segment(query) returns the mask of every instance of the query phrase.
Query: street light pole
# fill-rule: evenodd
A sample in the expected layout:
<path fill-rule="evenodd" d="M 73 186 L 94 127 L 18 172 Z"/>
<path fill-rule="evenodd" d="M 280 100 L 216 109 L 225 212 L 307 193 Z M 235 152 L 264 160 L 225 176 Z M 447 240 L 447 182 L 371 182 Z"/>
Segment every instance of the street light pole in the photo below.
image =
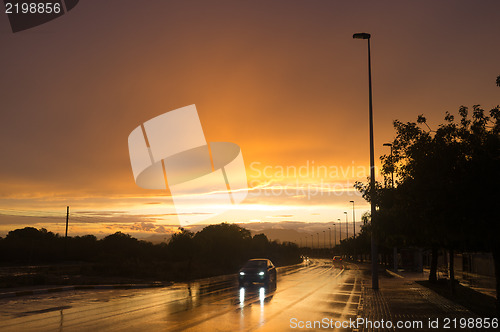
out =
<path fill-rule="evenodd" d="M 337 244 L 336 229 L 336 225 L 337 224 L 333 223 L 334 229 L 334 248 L 336 248 Z"/>
<path fill-rule="evenodd" d="M 324 241 L 323 248 L 326 248 L 326 232 L 327 231 L 323 230 L 324 237 Z"/>
<path fill-rule="evenodd" d="M 331 244 L 331 228 L 330 227 L 328 228 L 329 232 L 329 249 L 331 250 L 332 249 Z"/>
<path fill-rule="evenodd" d="M 349 202 L 353 204 L 353 238 L 355 239 L 355 213 L 355 202 L 353 201 L 351 201 Z"/>
<path fill-rule="evenodd" d="M 355 33 L 353 36 L 354 39 L 366 39 L 368 43 L 368 70 L 369 92 L 369 120 L 370 142 L 370 192 L 373 196 L 375 189 L 375 175 L 374 154 L 373 119 L 372 96 L 371 66 L 370 39 L 371 35 L 367 33 Z M 372 289 L 379 290 L 378 271 L 378 250 L 377 239 L 374 233 L 375 216 L 376 210 L 374 200 L 372 196 L 371 203 L 371 222 L 372 226 L 371 241 L 371 249 L 372 281 Z"/>
<path fill-rule="evenodd" d="M 339 217 L 338 221 L 339 225 L 339 244 L 341 243 L 342 237 L 342 227 L 341 220 Z"/>
<path fill-rule="evenodd" d="M 383 146 L 389 146 L 390 148 L 390 156 L 391 164 L 393 164 L 393 148 L 391 143 L 384 143 Z M 391 172 L 391 187 L 394 188 L 394 165 L 392 165 Z"/>
<path fill-rule="evenodd" d="M 313 242 L 313 234 L 311 234 L 311 249 L 314 249 Z"/>
<path fill-rule="evenodd" d="M 355 224 L 355 203 L 353 200 L 349 202 L 353 204 L 353 240 L 357 239 L 356 238 L 356 234 L 355 229 L 356 229 Z M 357 259 L 356 254 L 356 243 L 357 242 L 353 241 L 353 257 L 355 261 Z"/>
<path fill-rule="evenodd" d="M 320 249 L 319 242 L 319 232 L 317 232 L 317 248 Z"/>
<path fill-rule="evenodd" d="M 348 216 L 347 212 L 344 212 L 346 219 L 346 239 L 348 239 Z"/>

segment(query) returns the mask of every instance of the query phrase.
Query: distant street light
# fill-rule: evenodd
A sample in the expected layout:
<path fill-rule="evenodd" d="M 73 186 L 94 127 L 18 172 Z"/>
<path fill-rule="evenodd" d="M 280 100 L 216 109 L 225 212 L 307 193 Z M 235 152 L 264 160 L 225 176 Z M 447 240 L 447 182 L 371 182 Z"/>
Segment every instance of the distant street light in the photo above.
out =
<path fill-rule="evenodd" d="M 342 239 L 342 229 L 341 220 L 339 217 L 338 221 L 339 225 L 339 245 Z"/>
<path fill-rule="evenodd" d="M 323 248 L 327 247 L 326 246 L 326 232 L 327 231 L 323 230 L 324 237 L 324 241 Z"/>
<path fill-rule="evenodd" d="M 368 43 L 368 66 L 369 100 L 369 121 L 370 143 L 370 193 L 374 195 L 375 187 L 375 175 L 374 152 L 373 118 L 372 95 L 371 68 L 370 39 L 371 35 L 367 33 L 355 33 L 353 36 L 354 39 L 366 39 Z M 378 271 L 378 250 L 377 239 L 374 232 L 372 230 L 371 236 L 371 245 L 372 285 L 372 289 L 379 290 Z M 374 229 L 376 208 L 374 200 L 371 198 L 371 219 L 372 229 Z"/>
<path fill-rule="evenodd" d="M 334 229 L 334 249 L 337 245 L 337 241 L 336 232 L 336 225 L 337 224 L 333 223 Z"/>
<path fill-rule="evenodd" d="M 353 238 L 355 239 L 356 232 L 355 231 L 355 202 L 353 201 L 351 201 L 349 202 L 353 204 Z"/>
<path fill-rule="evenodd" d="M 332 249 L 331 244 L 331 228 L 330 227 L 328 228 L 329 232 L 329 249 L 331 250 Z"/>
<path fill-rule="evenodd" d="M 353 204 L 353 240 L 357 239 L 356 238 L 355 223 L 355 202 L 353 201 L 351 201 L 349 202 Z M 353 255 L 355 261 L 356 259 L 356 243 L 357 242 L 353 241 Z"/>
<path fill-rule="evenodd" d="M 390 148 L 390 160 L 391 164 L 393 164 L 393 151 L 392 144 L 390 143 L 384 143 L 383 146 L 389 146 Z M 392 165 L 391 171 L 391 187 L 394 188 L 394 165 Z"/>
<path fill-rule="evenodd" d="M 344 212 L 346 219 L 346 240 L 348 237 L 348 216 L 347 212 Z"/>

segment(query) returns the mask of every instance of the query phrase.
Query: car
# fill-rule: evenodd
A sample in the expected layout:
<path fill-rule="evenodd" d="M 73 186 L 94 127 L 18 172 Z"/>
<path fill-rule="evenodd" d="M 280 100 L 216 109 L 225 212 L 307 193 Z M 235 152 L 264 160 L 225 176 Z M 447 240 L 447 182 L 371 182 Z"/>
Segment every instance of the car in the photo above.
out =
<path fill-rule="evenodd" d="M 239 271 L 238 275 L 239 285 L 240 287 L 244 287 L 248 285 L 258 284 L 262 284 L 267 287 L 271 285 L 274 286 L 276 285 L 276 275 L 277 277 L 276 269 L 272 262 L 268 259 L 249 259 L 245 264 Z"/>
<path fill-rule="evenodd" d="M 332 262 L 334 267 L 344 268 L 343 267 L 343 260 L 341 256 L 334 256 Z"/>

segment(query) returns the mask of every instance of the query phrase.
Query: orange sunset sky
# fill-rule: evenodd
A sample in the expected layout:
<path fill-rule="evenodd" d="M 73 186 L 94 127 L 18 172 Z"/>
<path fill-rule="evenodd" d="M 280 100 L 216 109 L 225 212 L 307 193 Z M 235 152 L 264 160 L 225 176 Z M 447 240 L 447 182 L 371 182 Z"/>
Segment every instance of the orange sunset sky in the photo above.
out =
<path fill-rule="evenodd" d="M 0 14 L 0 115 L 0 235 L 24 226 L 43 227 L 63 235 L 67 205 L 71 208 L 70 235 L 93 233 L 99 235 L 122 231 L 141 237 L 172 232 L 178 226 L 171 200 L 165 191 L 141 189 L 135 184 L 130 164 L 127 141 L 129 133 L 140 124 L 162 113 L 192 104 L 196 105 L 207 142 L 225 141 L 239 144 L 245 162 L 249 184 L 256 187 L 240 205 L 205 222 L 267 223 L 272 227 L 286 227 L 287 223 L 308 232 L 301 222 L 314 224 L 345 219 L 344 210 L 352 222 L 352 205 L 348 202 L 354 199 L 357 219 L 370 207 L 352 187 L 355 180 L 367 181 L 369 160 L 367 57 L 366 41 L 351 39 L 354 32 L 371 32 L 375 142 L 376 158 L 390 151 L 381 145 L 394 139 L 393 120 L 412 121 L 420 114 L 425 114 L 431 126 L 437 127 L 444 117 L 445 111 L 456 112 L 460 105 L 481 104 L 486 110 L 500 103 L 500 89 L 494 83 L 500 72 L 500 2 L 449 0 L 438 1 L 230 0 L 169 1 L 83 0 L 67 14 L 46 24 L 13 34 L 6 15 Z M 301 168 L 302 174 L 280 174 L 280 169 L 297 170 Z M 319 166 L 328 168 L 328 174 L 311 174 Z"/>

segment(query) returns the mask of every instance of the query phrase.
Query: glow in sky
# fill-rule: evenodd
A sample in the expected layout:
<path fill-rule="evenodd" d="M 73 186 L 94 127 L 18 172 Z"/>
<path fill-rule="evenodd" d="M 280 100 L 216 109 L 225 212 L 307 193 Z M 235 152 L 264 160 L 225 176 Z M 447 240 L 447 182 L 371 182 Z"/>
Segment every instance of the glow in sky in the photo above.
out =
<path fill-rule="evenodd" d="M 128 229 L 145 233 L 173 229 L 175 222 L 170 199 L 164 191 L 144 190 L 135 185 L 128 154 L 127 137 L 137 125 L 167 111 L 196 103 L 207 141 L 225 141 L 237 143 L 241 148 L 250 186 L 254 188 L 244 203 L 210 222 L 276 221 L 276 215 L 288 215 L 283 221 L 324 222 L 341 218 L 355 200 L 357 217 L 369 208 L 364 200 L 353 192 L 352 185 L 356 180 L 366 180 L 369 151 L 366 42 L 351 39 L 354 32 L 369 32 L 372 36 L 372 54 L 376 157 L 389 152 L 381 145 L 393 139 L 392 120 L 414 121 L 418 114 L 425 114 L 430 124 L 436 126 L 442 121 L 445 111 L 456 112 L 460 105 L 480 104 L 487 108 L 499 104 L 500 89 L 494 84 L 499 68 L 498 1 L 334 1 L 330 0 L 194 1 L 137 1 L 108 0 L 80 2 L 71 12 L 42 26 L 14 34 L 10 30 L 6 15 L 0 15 L 1 110 L 0 151 L 0 233 L 30 225 L 60 232 L 67 204 L 71 207 L 74 233 L 107 233 Z M 309 170 L 294 174 L 287 172 L 301 167 Z M 311 173 L 319 168 L 321 175 Z"/>

